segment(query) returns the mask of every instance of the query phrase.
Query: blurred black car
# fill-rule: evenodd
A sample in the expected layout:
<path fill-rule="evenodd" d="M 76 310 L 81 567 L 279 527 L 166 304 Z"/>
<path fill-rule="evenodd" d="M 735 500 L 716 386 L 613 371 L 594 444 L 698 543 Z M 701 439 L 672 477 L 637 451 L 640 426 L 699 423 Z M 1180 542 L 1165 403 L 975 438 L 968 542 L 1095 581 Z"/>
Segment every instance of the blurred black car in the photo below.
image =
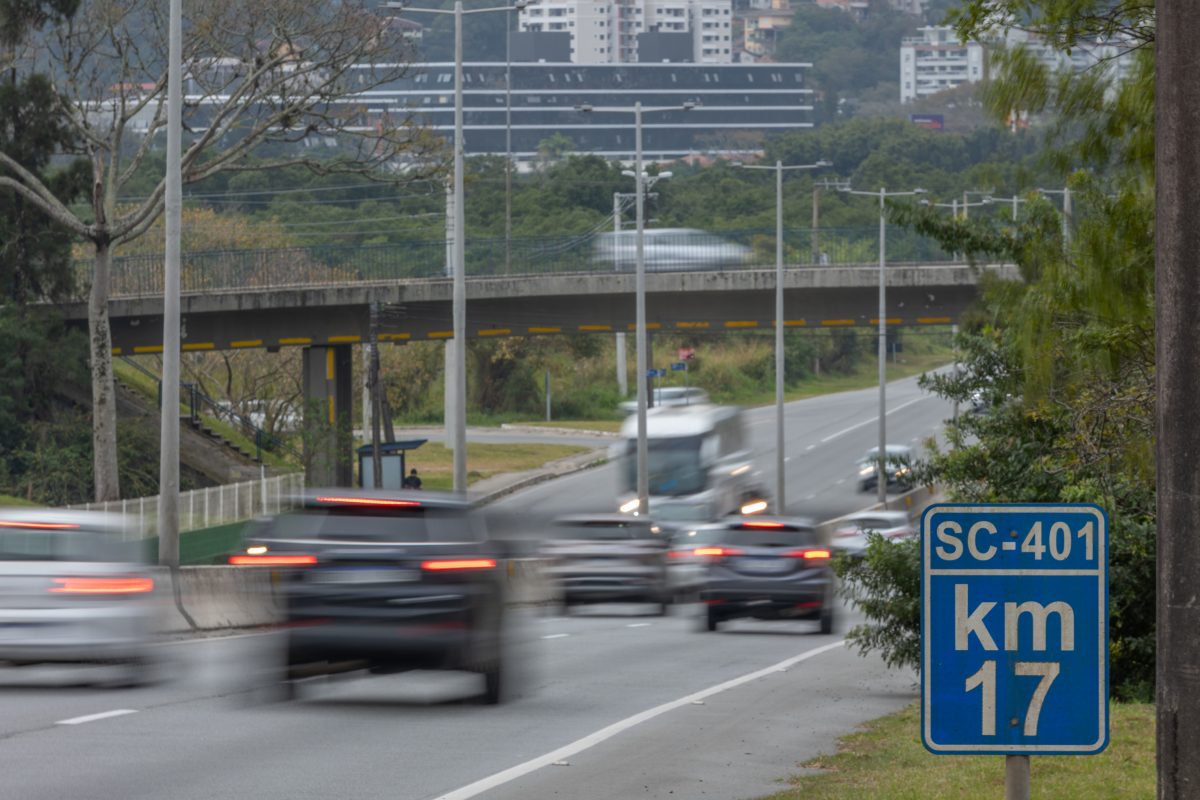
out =
<path fill-rule="evenodd" d="M 718 543 L 697 547 L 693 555 L 708 558 L 708 570 L 699 596 L 706 606 L 701 629 L 714 632 L 722 621 L 748 617 L 767 620 L 792 619 L 810 619 L 819 621 L 821 633 L 827 634 L 833 631 L 835 577 L 830 565 L 831 550 L 822 544 L 814 527 L 807 522 L 776 518 L 735 518 L 706 528 L 723 530 Z"/>
<path fill-rule="evenodd" d="M 308 494 L 301 508 L 260 523 L 248 539 L 245 553 L 230 558 L 233 564 L 281 567 L 280 591 L 286 608 L 286 695 L 292 696 L 296 678 L 363 667 L 381 673 L 416 669 L 443 669 L 475 671 L 484 677 L 483 702 L 494 705 L 502 700 L 505 674 L 504 617 L 506 579 L 500 546 L 487 540 L 481 520 L 463 497 L 430 493 L 387 494 L 339 489 Z"/>
<path fill-rule="evenodd" d="M 567 515 L 554 521 L 548 539 L 541 549 L 541 556 L 548 561 L 543 573 L 557 585 L 561 592 L 564 614 L 574 605 L 601 602 L 639 602 L 656 604 L 658 614 L 665 614 L 673 595 L 668 580 L 668 537 L 658 525 L 648 519 L 621 514 Z"/>
<path fill-rule="evenodd" d="M 884 464 L 887 477 L 887 489 L 905 492 L 913 489 L 912 467 L 916 460 L 913 448 L 903 445 L 890 445 L 886 446 Z M 874 491 L 878 486 L 879 447 L 874 447 L 867 451 L 858 464 L 857 483 L 859 492 Z"/>

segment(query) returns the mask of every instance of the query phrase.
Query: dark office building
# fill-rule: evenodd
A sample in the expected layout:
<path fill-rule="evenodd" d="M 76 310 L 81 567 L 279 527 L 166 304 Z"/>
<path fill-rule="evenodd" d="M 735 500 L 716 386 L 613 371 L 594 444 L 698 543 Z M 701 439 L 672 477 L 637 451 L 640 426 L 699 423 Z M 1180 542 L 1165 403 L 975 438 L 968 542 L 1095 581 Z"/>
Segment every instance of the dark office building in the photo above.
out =
<path fill-rule="evenodd" d="M 470 154 L 505 154 L 507 129 L 511 131 L 511 152 L 520 160 L 536 156 L 539 144 L 559 132 L 573 139 L 576 151 L 627 159 L 634 157 L 633 113 L 577 110 L 578 106 L 627 108 L 639 99 L 646 108 L 698 103 L 694 110 L 643 113 L 643 152 L 647 158 L 664 159 L 699 153 L 757 149 L 766 134 L 813 127 L 812 90 L 805 85 L 810 64 L 741 64 L 641 63 L 593 65 L 562 63 L 513 63 L 511 92 L 505 90 L 505 63 L 469 63 L 464 66 L 465 149 Z M 414 111 L 448 139 L 453 136 L 454 66 L 448 63 L 414 65 L 407 78 L 371 93 L 370 116 Z"/>

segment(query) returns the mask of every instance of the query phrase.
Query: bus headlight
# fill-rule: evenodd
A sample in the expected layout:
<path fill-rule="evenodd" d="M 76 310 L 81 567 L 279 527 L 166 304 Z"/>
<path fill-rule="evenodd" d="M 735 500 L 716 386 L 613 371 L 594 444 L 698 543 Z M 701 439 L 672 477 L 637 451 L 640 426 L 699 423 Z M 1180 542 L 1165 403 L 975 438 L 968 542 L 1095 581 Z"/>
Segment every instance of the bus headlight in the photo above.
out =
<path fill-rule="evenodd" d="M 621 505 L 619 509 L 621 513 L 636 513 L 639 509 L 640 505 L 640 501 L 637 497 Z"/>

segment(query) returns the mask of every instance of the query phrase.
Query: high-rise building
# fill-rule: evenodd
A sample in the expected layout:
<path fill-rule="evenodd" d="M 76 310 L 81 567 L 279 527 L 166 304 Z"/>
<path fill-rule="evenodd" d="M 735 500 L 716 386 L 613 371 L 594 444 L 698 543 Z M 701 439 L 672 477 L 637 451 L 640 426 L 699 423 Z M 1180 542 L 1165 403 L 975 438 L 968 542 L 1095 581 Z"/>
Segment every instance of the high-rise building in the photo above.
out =
<path fill-rule="evenodd" d="M 608 64 L 646 62 L 728 63 L 732 61 L 732 0 L 541 0 L 523 8 L 519 13 L 520 46 L 538 50 L 537 40 L 545 35 L 557 34 L 569 41 L 569 57 L 572 64 Z M 523 56 L 519 47 L 513 58 L 520 61 Z"/>
<path fill-rule="evenodd" d="M 973 41 L 961 42 L 953 28 L 945 26 L 929 26 L 918 29 L 922 36 L 903 38 L 900 50 L 900 102 L 908 102 L 968 83 L 979 82 L 985 75 L 985 53 L 982 44 Z"/>

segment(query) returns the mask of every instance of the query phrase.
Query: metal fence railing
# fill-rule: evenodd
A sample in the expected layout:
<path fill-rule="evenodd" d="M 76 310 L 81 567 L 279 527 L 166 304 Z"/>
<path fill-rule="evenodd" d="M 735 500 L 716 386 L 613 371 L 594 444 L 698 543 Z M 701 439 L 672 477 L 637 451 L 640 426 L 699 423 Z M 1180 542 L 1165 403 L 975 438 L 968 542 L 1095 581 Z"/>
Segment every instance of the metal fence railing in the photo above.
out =
<path fill-rule="evenodd" d="M 362 282 L 443 278 L 446 274 L 447 242 L 426 240 L 355 246 L 329 245 L 263 250 L 230 250 L 184 253 L 181 280 L 183 293 L 352 284 Z M 635 247 L 634 231 L 571 236 L 505 239 L 469 237 L 465 255 L 467 277 L 520 276 L 633 270 Z M 717 271 L 766 267 L 775 265 L 774 229 L 739 229 L 710 232 L 679 229 L 647 229 L 645 247 L 647 269 L 654 271 L 706 270 Z M 785 261 L 790 268 L 833 267 L 874 263 L 878 257 L 878 227 L 785 229 Z M 111 298 L 162 294 L 162 254 L 153 253 L 114 257 L 111 268 Z M 888 230 L 887 257 L 889 263 L 937 263 L 955 260 L 936 241 L 898 226 Z M 90 281 L 91 263 L 77 262 L 80 289 L 85 292 Z"/>
<path fill-rule="evenodd" d="M 245 521 L 261 515 L 278 513 L 297 506 L 305 486 L 305 475 L 298 472 L 267 478 L 205 488 L 179 493 L 179 530 L 184 532 Z M 122 539 L 135 540 L 154 538 L 159 534 L 157 521 L 159 496 L 68 506 L 74 509 L 120 514 L 128 521 Z"/>

